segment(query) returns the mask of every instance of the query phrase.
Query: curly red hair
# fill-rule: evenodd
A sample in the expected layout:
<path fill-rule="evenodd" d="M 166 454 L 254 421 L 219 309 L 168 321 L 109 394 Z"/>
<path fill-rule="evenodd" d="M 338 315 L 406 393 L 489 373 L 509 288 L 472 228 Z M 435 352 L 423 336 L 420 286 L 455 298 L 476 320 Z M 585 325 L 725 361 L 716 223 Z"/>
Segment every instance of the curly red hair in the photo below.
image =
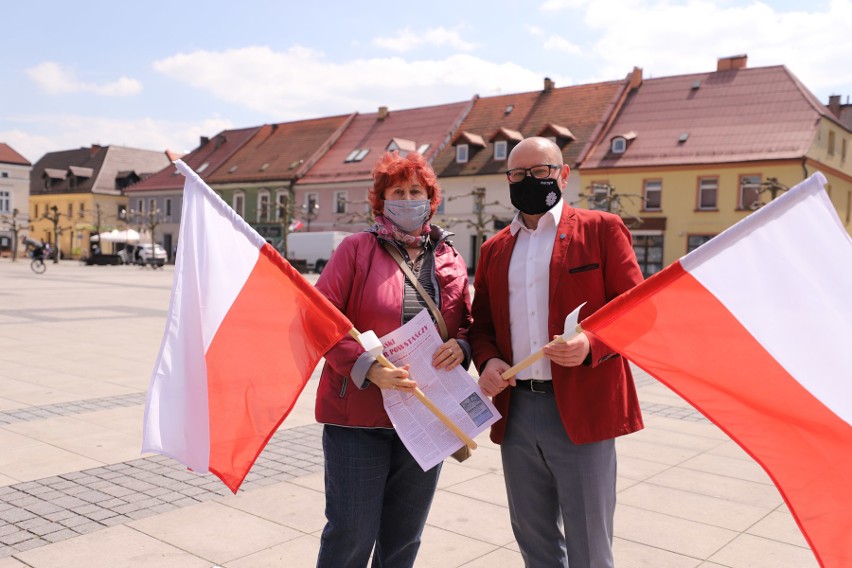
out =
<path fill-rule="evenodd" d="M 377 162 L 372 172 L 373 184 L 368 193 L 368 199 L 374 215 L 379 215 L 383 214 L 384 200 L 383 196 L 386 189 L 416 179 L 426 191 L 430 201 L 430 220 L 441 201 L 441 192 L 436 175 L 430 164 L 419 153 L 413 152 L 401 157 L 397 151 L 385 152 Z"/>

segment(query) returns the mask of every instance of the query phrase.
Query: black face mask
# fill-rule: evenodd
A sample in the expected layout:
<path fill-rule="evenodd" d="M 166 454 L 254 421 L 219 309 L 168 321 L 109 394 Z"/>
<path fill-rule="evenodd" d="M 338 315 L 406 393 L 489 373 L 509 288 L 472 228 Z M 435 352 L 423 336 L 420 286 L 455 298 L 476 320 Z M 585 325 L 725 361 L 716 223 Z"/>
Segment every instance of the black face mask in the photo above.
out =
<path fill-rule="evenodd" d="M 523 213 L 531 215 L 541 214 L 551 209 L 561 198 L 561 192 L 556 179 L 538 179 L 528 175 L 522 182 L 510 183 L 510 197 L 512 205 Z"/>

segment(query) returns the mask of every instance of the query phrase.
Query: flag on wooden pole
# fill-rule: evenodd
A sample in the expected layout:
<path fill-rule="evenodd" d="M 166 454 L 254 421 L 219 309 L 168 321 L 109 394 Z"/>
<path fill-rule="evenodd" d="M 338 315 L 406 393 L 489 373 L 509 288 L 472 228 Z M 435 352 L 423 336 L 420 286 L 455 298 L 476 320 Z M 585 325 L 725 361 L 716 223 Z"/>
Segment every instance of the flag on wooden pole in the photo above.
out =
<path fill-rule="evenodd" d="M 176 166 L 186 178 L 176 267 L 165 333 L 150 385 L 144 421 L 143 451 L 171 456 L 196 472 L 213 472 L 235 493 L 265 445 L 291 410 L 322 355 L 353 327 L 349 321 L 294 269 L 187 166 L 178 159 Z"/>
<path fill-rule="evenodd" d="M 818 173 L 584 320 L 582 327 L 674 390 L 728 434 L 765 469 L 782 494 L 821 566 L 828 568 L 852 567 L 852 314 L 852 243 L 823 187 L 827 180 Z"/>

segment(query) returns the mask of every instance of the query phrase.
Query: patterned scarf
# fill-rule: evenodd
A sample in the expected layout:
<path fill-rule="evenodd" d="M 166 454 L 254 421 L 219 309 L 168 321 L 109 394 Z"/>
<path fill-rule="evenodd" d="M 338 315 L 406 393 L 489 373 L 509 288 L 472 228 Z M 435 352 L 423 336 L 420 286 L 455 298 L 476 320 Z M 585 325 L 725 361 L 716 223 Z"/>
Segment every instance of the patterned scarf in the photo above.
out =
<path fill-rule="evenodd" d="M 373 226 L 379 237 L 389 241 L 393 241 L 402 246 L 419 247 L 423 247 L 428 240 L 431 228 L 428 222 L 424 224 L 421 230 L 421 235 L 411 235 L 402 231 L 393 223 L 382 216 L 381 214 L 375 217 L 376 224 Z"/>

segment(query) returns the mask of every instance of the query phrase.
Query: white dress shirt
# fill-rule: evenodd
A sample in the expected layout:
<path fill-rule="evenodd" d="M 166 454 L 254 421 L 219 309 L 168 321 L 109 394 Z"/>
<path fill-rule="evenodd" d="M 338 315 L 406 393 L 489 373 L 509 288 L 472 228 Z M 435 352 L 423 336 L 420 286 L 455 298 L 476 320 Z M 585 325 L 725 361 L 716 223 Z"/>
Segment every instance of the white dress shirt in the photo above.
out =
<path fill-rule="evenodd" d="M 549 296 L 549 268 L 559 221 L 562 215 L 563 203 L 562 199 L 541 217 L 535 230 L 528 229 L 518 214 L 510 225 L 510 232 L 517 238 L 510 262 L 508 275 L 510 323 L 514 364 L 541 348 L 550 341 L 548 334 Z M 545 357 L 518 373 L 517 379 L 552 380 L 550 360 Z"/>

